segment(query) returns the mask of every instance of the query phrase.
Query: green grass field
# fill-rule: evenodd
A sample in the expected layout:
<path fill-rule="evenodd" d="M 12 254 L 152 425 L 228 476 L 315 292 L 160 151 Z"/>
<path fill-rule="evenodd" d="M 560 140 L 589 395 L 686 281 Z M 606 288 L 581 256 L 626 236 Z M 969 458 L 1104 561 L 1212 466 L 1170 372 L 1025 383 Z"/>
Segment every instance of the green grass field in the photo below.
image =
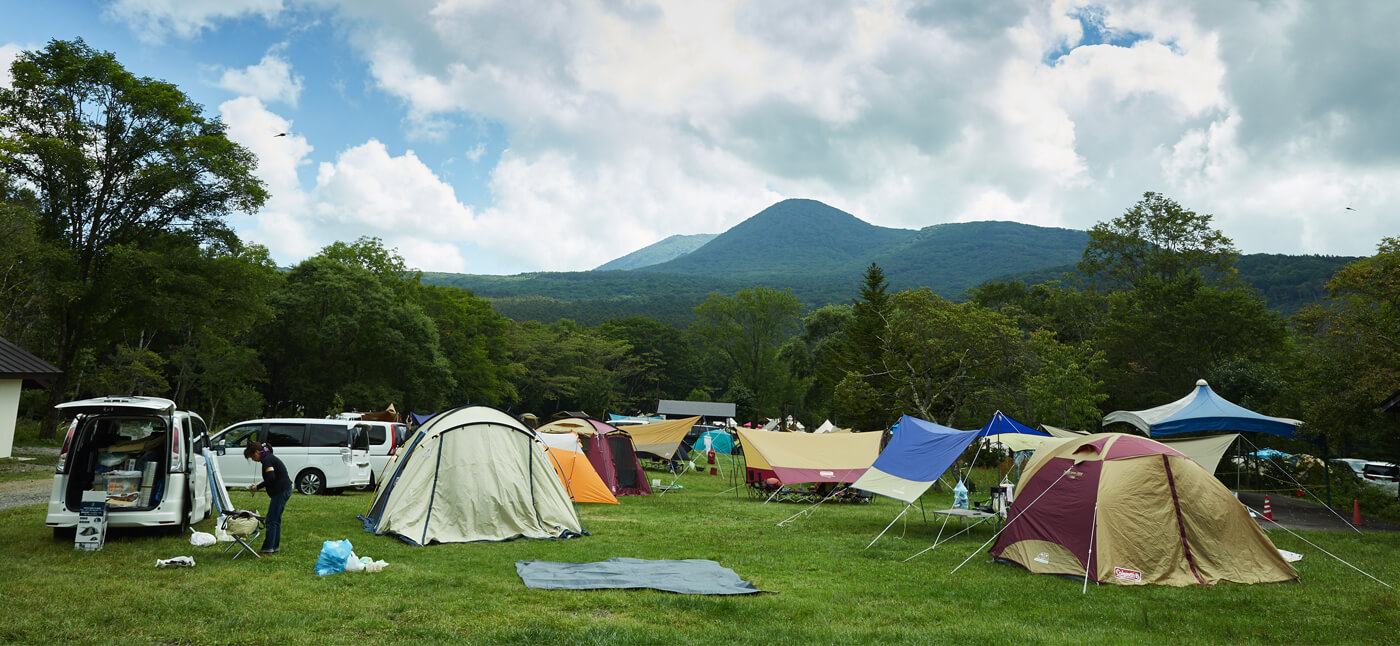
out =
<path fill-rule="evenodd" d="M 0 643 L 234 644 L 391 644 L 410 643 L 531 644 L 929 644 L 1204 643 L 1235 644 L 1394 643 L 1400 623 L 1399 595 L 1280 530 L 1270 533 L 1277 546 L 1304 554 L 1296 584 L 1178 588 L 1098 586 L 1062 577 L 1032 575 L 1018 567 L 992 563 L 981 546 L 993 533 L 982 525 L 907 563 L 902 561 L 930 545 L 940 528 L 913 511 L 867 551 L 863 547 L 897 515 L 903 504 L 884 499 L 868 505 L 827 505 L 784 528 L 776 524 L 803 508 L 792 504 L 761 504 L 729 492 L 724 478 L 689 473 L 680 480 L 685 489 L 610 505 L 584 505 L 579 512 L 592 536 L 574 540 L 442 545 L 420 548 L 363 533 L 356 517 L 370 502 L 370 493 L 316 497 L 294 496 L 286 513 L 282 553 L 262 559 L 230 559 L 216 548 L 193 548 L 185 537 L 116 531 L 101 552 L 77 552 L 43 526 L 43 505 L 0 511 L 0 544 L 6 557 Z M 620 556 L 654 559 L 712 558 L 771 594 L 724 597 L 691 596 L 653 591 L 532 591 L 514 573 L 516 560 L 594 561 Z M 1305 537 L 1393 585 L 1400 585 L 1400 534 L 1312 533 Z M 323 540 L 350 538 L 358 555 L 389 561 L 386 570 L 318 577 L 312 571 Z M 199 564 L 193 569 L 155 569 L 155 559 L 191 554 Z M 234 491 L 236 506 L 266 509 L 267 498 Z M 947 507 L 949 496 L 928 494 L 927 509 Z M 956 574 L 949 571 L 975 554 Z"/>

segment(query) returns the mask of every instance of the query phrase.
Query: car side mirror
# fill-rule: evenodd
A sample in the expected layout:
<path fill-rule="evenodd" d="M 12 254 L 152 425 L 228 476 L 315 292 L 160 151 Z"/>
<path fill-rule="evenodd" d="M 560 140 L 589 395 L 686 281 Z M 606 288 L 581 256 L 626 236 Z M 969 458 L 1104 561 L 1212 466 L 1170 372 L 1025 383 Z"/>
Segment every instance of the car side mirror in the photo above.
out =
<path fill-rule="evenodd" d="M 226 454 L 226 446 L 222 441 L 213 445 L 213 450 L 215 454 L 221 456 Z"/>

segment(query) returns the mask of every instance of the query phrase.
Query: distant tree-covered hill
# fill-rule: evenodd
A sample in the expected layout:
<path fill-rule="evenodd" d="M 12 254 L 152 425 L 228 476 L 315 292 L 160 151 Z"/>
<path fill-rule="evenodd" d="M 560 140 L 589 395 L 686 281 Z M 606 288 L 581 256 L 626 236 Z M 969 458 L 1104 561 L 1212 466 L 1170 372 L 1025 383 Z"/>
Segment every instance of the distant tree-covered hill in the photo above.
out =
<path fill-rule="evenodd" d="M 695 234 L 691 235 L 673 235 L 653 244 L 598 266 L 594 271 L 628 270 L 651 266 L 691 253 L 715 238 L 718 234 Z"/>
<path fill-rule="evenodd" d="M 789 199 L 773 205 L 728 230 L 693 252 L 664 263 L 644 268 L 639 271 L 726 277 L 742 279 L 764 278 L 776 275 L 839 274 L 861 271 L 879 253 L 916 235 L 916 231 L 871 225 L 848 213 L 813 200 Z"/>
<path fill-rule="evenodd" d="M 790 290 L 809 308 L 850 301 L 858 295 L 864 270 L 873 261 L 882 267 L 892 290 L 926 287 L 948 299 L 961 300 L 967 289 L 988 281 L 1021 280 L 1031 285 L 1074 272 L 1088 239 L 1087 232 L 1006 222 L 943 223 L 916 231 L 873 226 L 846 212 L 812 200 L 784 200 L 759 213 L 683 255 L 635 269 L 536 273 L 505 276 L 426 273 L 424 282 L 461 287 L 492 301 L 496 311 L 513 319 L 551 321 L 566 317 L 588 326 L 623 316 L 642 315 L 677 326 L 687 326 L 694 318 L 693 308 L 711 293 L 729 294 L 757 285 Z M 1323 297 L 1323 286 L 1335 270 L 1355 258 L 1256 254 L 1242 256 L 1236 265 L 1242 277 L 1261 291 L 1272 309 L 1288 314 Z M 644 262 L 675 252 L 680 241 L 667 245 L 662 242 L 606 264 L 602 267 Z"/>

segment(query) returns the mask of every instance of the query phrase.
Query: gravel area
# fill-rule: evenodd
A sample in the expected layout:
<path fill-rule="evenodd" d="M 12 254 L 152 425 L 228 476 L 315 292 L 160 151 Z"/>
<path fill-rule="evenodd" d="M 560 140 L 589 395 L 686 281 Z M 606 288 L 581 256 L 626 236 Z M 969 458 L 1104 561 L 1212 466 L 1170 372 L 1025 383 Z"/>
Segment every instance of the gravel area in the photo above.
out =
<path fill-rule="evenodd" d="M 0 509 L 47 503 L 52 485 L 52 479 L 43 479 L 0 482 Z"/>
<path fill-rule="evenodd" d="M 1261 518 L 1256 520 L 1264 530 L 1272 530 L 1282 526 L 1292 530 L 1338 530 L 1351 531 L 1349 524 L 1352 520 L 1350 501 L 1346 501 L 1345 507 L 1333 513 L 1320 504 L 1284 494 L 1269 494 L 1273 518 L 1273 522 Z M 1366 518 L 1363 510 L 1363 524 L 1358 528 L 1364 532 L 1378 531 L 1387 532 L 1400 531 L 1400 525 Z M 1264 494 L 1255 492 L 1240 492 L 1239 497 L 1242 502 L 1259 514 L 1263 511 Z M 1333 500 L 1334 504 L 1341 506 L 1343 501 Z"/>

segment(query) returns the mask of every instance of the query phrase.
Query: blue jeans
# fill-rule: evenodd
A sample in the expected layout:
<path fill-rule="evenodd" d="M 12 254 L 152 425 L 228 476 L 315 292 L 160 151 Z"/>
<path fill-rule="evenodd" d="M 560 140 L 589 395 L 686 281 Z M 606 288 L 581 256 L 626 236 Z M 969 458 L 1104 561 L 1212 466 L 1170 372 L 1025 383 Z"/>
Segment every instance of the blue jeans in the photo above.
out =
<path fill-rule="evenodd" d="M 270 495 L 271 501 L 265 519 L 264 541 L 259 551 L 280 550 L 281 519 L 288 501 L 293 491 L 289 488 L 279 494 Z"/>

